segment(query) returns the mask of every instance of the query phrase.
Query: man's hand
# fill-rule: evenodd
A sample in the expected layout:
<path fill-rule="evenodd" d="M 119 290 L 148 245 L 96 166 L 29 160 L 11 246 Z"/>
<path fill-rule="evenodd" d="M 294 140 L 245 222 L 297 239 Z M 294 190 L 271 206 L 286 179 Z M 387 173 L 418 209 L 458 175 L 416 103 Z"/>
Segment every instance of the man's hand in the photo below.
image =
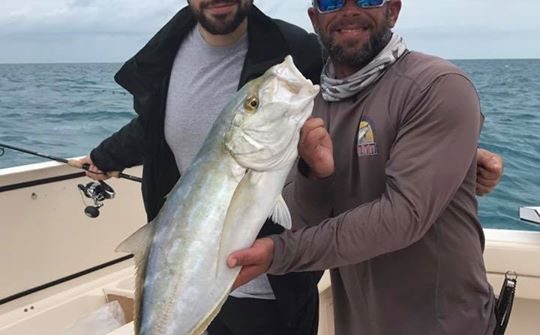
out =
<path fill-rule="evenodd" d="M 503 174 L 503 162 L 502 157 L 496 154 L 491 152 L 484 149 L 479 148 L 477 151 L 477 187 L 476 191 L 477 195 L 482 196 L 491 192 L 499 182 Z"/>
<path fill-rule="evenodd" d="M 267 272 L 273 260 L 274 244 L 272 240 L 268 238 L 262 238 L 256 240 L 251 248 L 245 249 L 232 253 L 227 260 L 227 265 L 231 268 L 242 266 L 242 268 L 233 286 L 232 291 L 238 287 L 243 285 L 262 274 Z"/>
<path fill-rule="evenodd" d="M 298 146 L 299 156 L 310 166 L 310 177 L 323 178 L 330 176 L 334 171 L 333 146 L 331 138 L 325 127 L 323 119 L 318 118 L 311 118 L 306 121 L 301 130 L 300 135 L 300 140 Z"/>
<path fill-rule="evenodd" d="M 110 178 L 110 176 L 98 169 L 94 164 L 90 157 L 91 156 L 86 156 L 78 160 L 79 165 L 80 164 L 81 168 L 85 165 L 89 166 L 86 172 L 86 176 L 94 180 L 106 180 Z"/>

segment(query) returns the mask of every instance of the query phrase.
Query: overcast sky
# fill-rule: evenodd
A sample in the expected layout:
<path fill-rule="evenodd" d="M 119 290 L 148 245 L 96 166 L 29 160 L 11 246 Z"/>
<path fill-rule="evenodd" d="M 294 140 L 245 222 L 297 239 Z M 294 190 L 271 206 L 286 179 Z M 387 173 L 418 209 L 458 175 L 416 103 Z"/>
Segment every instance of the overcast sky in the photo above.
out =
<path fill-rule="evenodd" d="M 71 62 L 120 62 L 126 60 L 144 44 L 177 10 L 185 5 L 186 1 L 178 0 L 0 0 L 0 63 Z M 402 12 L 395 31 L 403 36 L 410 48 L 452 59 L 475 58 L 540 58 L 540 0 L 522 0 L 513 4 L 506 0 L 474 0 L 470 1 L 442 0 L 404 0 Z M 312 31 L 306 12 L 311 0 L 255 0 L 255 4 L 268 14 L 294 23 Z"/>

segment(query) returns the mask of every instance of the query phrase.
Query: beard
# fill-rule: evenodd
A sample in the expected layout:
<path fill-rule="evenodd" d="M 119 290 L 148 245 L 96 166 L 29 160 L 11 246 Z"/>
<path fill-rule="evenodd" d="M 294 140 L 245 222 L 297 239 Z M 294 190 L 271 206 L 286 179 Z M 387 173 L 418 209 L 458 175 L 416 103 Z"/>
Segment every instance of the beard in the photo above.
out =
<path fill-rule="evenodd" d="M 197 9 L 190 5 L 193 12 L 198 22 L 205 30 L 214 35 L 225 35 L 235 31 L 245 19 L 251 7 L 252 3 L 251 1 L 234 0 L 209 0 L 201 2 L 200 7 Z M 214 4 L 237 4 L 238 8 L 232 17 L 228 17 L 228 15 L 224 15 L 212 16 L 205 13 L 205 9 Z"/>
<path fill-rule="evenodd" d="M 351 50 L 345 46 L 339 44 L 330 36 L 320 32 L 318 34 L 320 43 L 331 58 L 333 62 L 357 68 L 361 68 L 370 63 L 384 48 L 388 43 L 392 37 L 390 18 L 390 14 L 387 10 L 385 24 L 377 30 L 373 31 L 367 42 L 358 49 Z"/>

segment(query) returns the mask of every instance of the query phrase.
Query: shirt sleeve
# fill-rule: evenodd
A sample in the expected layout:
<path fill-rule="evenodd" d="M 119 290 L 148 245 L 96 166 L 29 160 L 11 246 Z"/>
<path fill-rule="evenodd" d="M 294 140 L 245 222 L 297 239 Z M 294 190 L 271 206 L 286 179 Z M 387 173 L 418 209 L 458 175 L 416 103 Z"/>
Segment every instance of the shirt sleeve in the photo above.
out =
<path fill-rule="evenodd" d="M 307 177 L 308 166 L 303 160 L 299 159 L 296 163 L 289 176 L 283 191 L 283 196 L 290 211 L 293 225 L 292 230 L 294 231 L 304 227 L 311 226 L 320 222 L 331 215 L 332 211 L 331 205 L 320 191 L 321 187 L 327 189 L 328 185 L 332 183 L 332 177 L 317 180 L 313 180 Z"/>
<path fill-rule="evenodd" d="M 108 138 L 102 141 L 96 148 L 91 151 L 90 156 L 95 165 L 101 170 L 106 172 L 113 171 L 121 171 L 126 168 L 141 164 L 143 160 L 144 146 L 144 126 L 139 116 L 134 119 Z"/>
<path fill-rule="evenodd" d="M 468 79 L 458 74 L 447 74 L 440 77 L 414 101 L 414 105 L 405 108 L 386 166 L 386 189 L 379 199 L 359 206 L 332 218 L 328 218 L 332 211 L 324 203 L 324 195 L 316 188 L 321 186 L 320 181 L 311 181 L 299 176 L 285 188 L 285 194 L 292 209 L 293 220 L 312 221 L 326 215 L 322 222 L 314 226 L 301 228 L 273 236 L 274 246 L 274 260 L 269 270 L 270 274 L 281 274 L 293 271 L 322 270 L 359 263 L 383 254 L 403 249 L 421 239 L 447 207 L 464 180 L 471 167 L 475 166 L 476 148 L 481 125 L 480 103 L 475 89 Z"/>

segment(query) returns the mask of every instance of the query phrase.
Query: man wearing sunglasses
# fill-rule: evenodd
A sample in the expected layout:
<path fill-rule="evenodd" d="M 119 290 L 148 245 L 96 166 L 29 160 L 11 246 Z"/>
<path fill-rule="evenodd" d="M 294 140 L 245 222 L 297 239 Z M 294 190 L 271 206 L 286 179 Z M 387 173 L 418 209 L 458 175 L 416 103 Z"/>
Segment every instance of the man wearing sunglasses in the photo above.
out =
<path fill-rule="evenodd" d="M 296 229 L 256 241 L 252 248 L 234 253 L 228 259 L 229 266 L 244 266 L 236 284 L 240 284 L 261 273 L 282 274 L 293 271 L 331 270 L 336 335 L 434 335 L 493 334 L 495 297 L 487 279 L 483 259 L 484 235 L 478 220 L 475 194 L 477 165 L 476 156 L 478 138 L 482 122 L 479 100 L 475 88 L 461 69 L 442 59 L 408 50 L 402 38 L 392 32 L 402 6 L 401 0 L 315 0 L 308 13 L 321 42 L 329 56 L 321 77 L 321 94 L 316 100 L 312 118 L 303 127 L 299 146 L 300 160 L 295 175 L 284 191 Z"/>

